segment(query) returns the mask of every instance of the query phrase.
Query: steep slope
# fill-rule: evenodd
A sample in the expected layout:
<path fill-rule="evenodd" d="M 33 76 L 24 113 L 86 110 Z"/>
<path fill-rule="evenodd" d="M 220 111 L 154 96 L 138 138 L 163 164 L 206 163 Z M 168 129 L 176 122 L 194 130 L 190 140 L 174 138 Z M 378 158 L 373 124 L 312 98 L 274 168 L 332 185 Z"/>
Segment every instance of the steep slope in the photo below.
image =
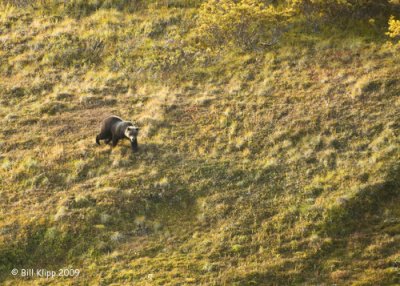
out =
<path fill-rule="evenodd" d="M 1 14 L 0 54 L 1 67 L 0 144 L 0 281 L 6 285 L 58 284 L 184 285 L 188 283 L 210 285 L 304 285 L 317 284 L 392 285 L 399 282 L 400 236 L 399 148 L 400 68 L 399 47 L 384 42 L 377 31 L 357 37 L 352 33 L 329 37 L 329 31 L 306 35 L 293 45 L 293 35 L 289 35 L 277 46 L 267 50 L 245 53 L 237 51 L 196 51 L 186 43 L 195 20 L 196 9 L 168 8 L 126 13 L 114 10 L 101 10 L 80 19 L 9 8 Z M 116 148 L 95 145 L 94 139 L 101 120 L 110 113 L 137 121 L 142 127 L 139 153 L 132 155 L 127 141 Z M 72 278 L 23 278 L 9 274 L 12 268 L 80 269 L 80 276 Z"/>

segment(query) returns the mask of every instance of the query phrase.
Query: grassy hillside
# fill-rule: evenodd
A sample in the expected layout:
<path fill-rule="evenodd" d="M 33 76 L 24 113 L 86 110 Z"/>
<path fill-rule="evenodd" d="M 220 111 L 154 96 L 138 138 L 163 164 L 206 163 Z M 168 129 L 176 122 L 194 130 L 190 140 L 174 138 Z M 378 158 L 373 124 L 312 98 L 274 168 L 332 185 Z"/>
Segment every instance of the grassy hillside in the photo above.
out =
<path fill-rule="evenodd" d="M 397 285 L 400 281 L 400 45 L 387 42 L 385 20 L 352 19 L 333 25 L 293 24 L 275 45 L 245 52 L 237 47 L 204 48 L 195 44 L 198 4 L 184 5 L 171 2 L 168 7 L 159 3 L 130 11 L 116 8 L 102 8 L 79 15 L 63 10 L 49 10 L 1 6 L 0 23 L 0 284 L 9 285 L 380 285 Z M 110 113 L 133 120 L 141 126 L 138 153 L 132 153 L 126 140 L 113 149 L 94 144 L 101 120 Z M 12 268 L 80 269 L 79 277 L 51 278 L 11 276 Z"/>

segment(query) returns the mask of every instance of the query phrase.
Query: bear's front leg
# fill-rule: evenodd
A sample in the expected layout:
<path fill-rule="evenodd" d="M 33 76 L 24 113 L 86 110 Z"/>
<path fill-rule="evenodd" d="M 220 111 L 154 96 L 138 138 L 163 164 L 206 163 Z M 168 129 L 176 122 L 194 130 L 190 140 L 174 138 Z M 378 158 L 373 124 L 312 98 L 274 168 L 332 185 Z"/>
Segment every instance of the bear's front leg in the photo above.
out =
<path fill-rule="evenodd" d="M 136 138 L 132 140 L 131 143 L 131 147 L 134 152 L 137 152 L 138 150 L 138 145 L 137 140 Z"/>
<path fill-rule="evenodd" d="M 117 144 L 119 140 L 118 138 L 113 135 L 112 140 L 112 145 L 114 148 Z"/>

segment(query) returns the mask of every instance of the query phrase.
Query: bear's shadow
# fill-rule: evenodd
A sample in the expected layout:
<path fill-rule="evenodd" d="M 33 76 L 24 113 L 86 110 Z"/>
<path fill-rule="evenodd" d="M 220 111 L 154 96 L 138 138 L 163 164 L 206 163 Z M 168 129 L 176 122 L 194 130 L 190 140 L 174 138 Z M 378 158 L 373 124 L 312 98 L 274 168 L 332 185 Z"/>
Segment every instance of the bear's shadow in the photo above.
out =
<path fill-rule="evenodd" d="M 133 159 L 140 158 L 145 159 L 148 155 L 152 155 L 155 156 L 162 153 L 165 154 L 167 151 L 167 147 L 158 144 L 152 143 L 145 143 L 139 144 L 138 149 L 139 150 L 134 151 L 129 144 L 130 143 L 125 143 L 123 144 L 119 144 L 118 146 L 114 147 L 110 147 L 110 155 L 112 151 L 113 153 L 113 148 L 120 148 L 119 152 L 121 152 L 121 153 L 124 157 Z"/>

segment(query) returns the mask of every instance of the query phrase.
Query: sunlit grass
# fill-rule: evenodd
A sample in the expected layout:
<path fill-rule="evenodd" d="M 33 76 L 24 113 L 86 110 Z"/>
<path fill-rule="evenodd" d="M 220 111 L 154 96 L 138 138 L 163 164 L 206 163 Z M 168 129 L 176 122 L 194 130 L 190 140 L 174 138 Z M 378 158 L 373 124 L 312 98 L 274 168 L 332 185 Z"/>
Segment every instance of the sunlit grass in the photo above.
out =
<path fill-rule="evenodd" d="M 341 33 L 335 28 L 308 34 L 290 31 L 276 47 L 260 51 L 244 52 L 233 47 L 199 51 L 192 42 L 195 8 L 156 8 L 128 12 L 124 8 L 88 10 L 84 17 L 21 10 L 9 6 L 0 13 L 3 30 L 0 36 L 0 197 L 0 281 L 6 285 L 44 283 L 64 285 L 68 283 L 162 285 L 166 284 L 243 285 L 297 285 L 322 284 L 389 285 L 394 283 L 399 256 L 399 159 L 398 93 L 400 89 L 398 46 L 386 44 L 364 25 L 355 29 L 364 36 L 354 39 L 354 32 Z M 138 153 L 132 153 L 128 141 L 121 141 L 114 150 L 108 145 L 97 146 L 94 140 L 103 118 L 114 113 L 141 126 Z M 14 278 L 9 275 L 11 268 L 64 267 L 69 265 L 81 270 L 82 275 L 74 280 L 27 280 Z"/>

